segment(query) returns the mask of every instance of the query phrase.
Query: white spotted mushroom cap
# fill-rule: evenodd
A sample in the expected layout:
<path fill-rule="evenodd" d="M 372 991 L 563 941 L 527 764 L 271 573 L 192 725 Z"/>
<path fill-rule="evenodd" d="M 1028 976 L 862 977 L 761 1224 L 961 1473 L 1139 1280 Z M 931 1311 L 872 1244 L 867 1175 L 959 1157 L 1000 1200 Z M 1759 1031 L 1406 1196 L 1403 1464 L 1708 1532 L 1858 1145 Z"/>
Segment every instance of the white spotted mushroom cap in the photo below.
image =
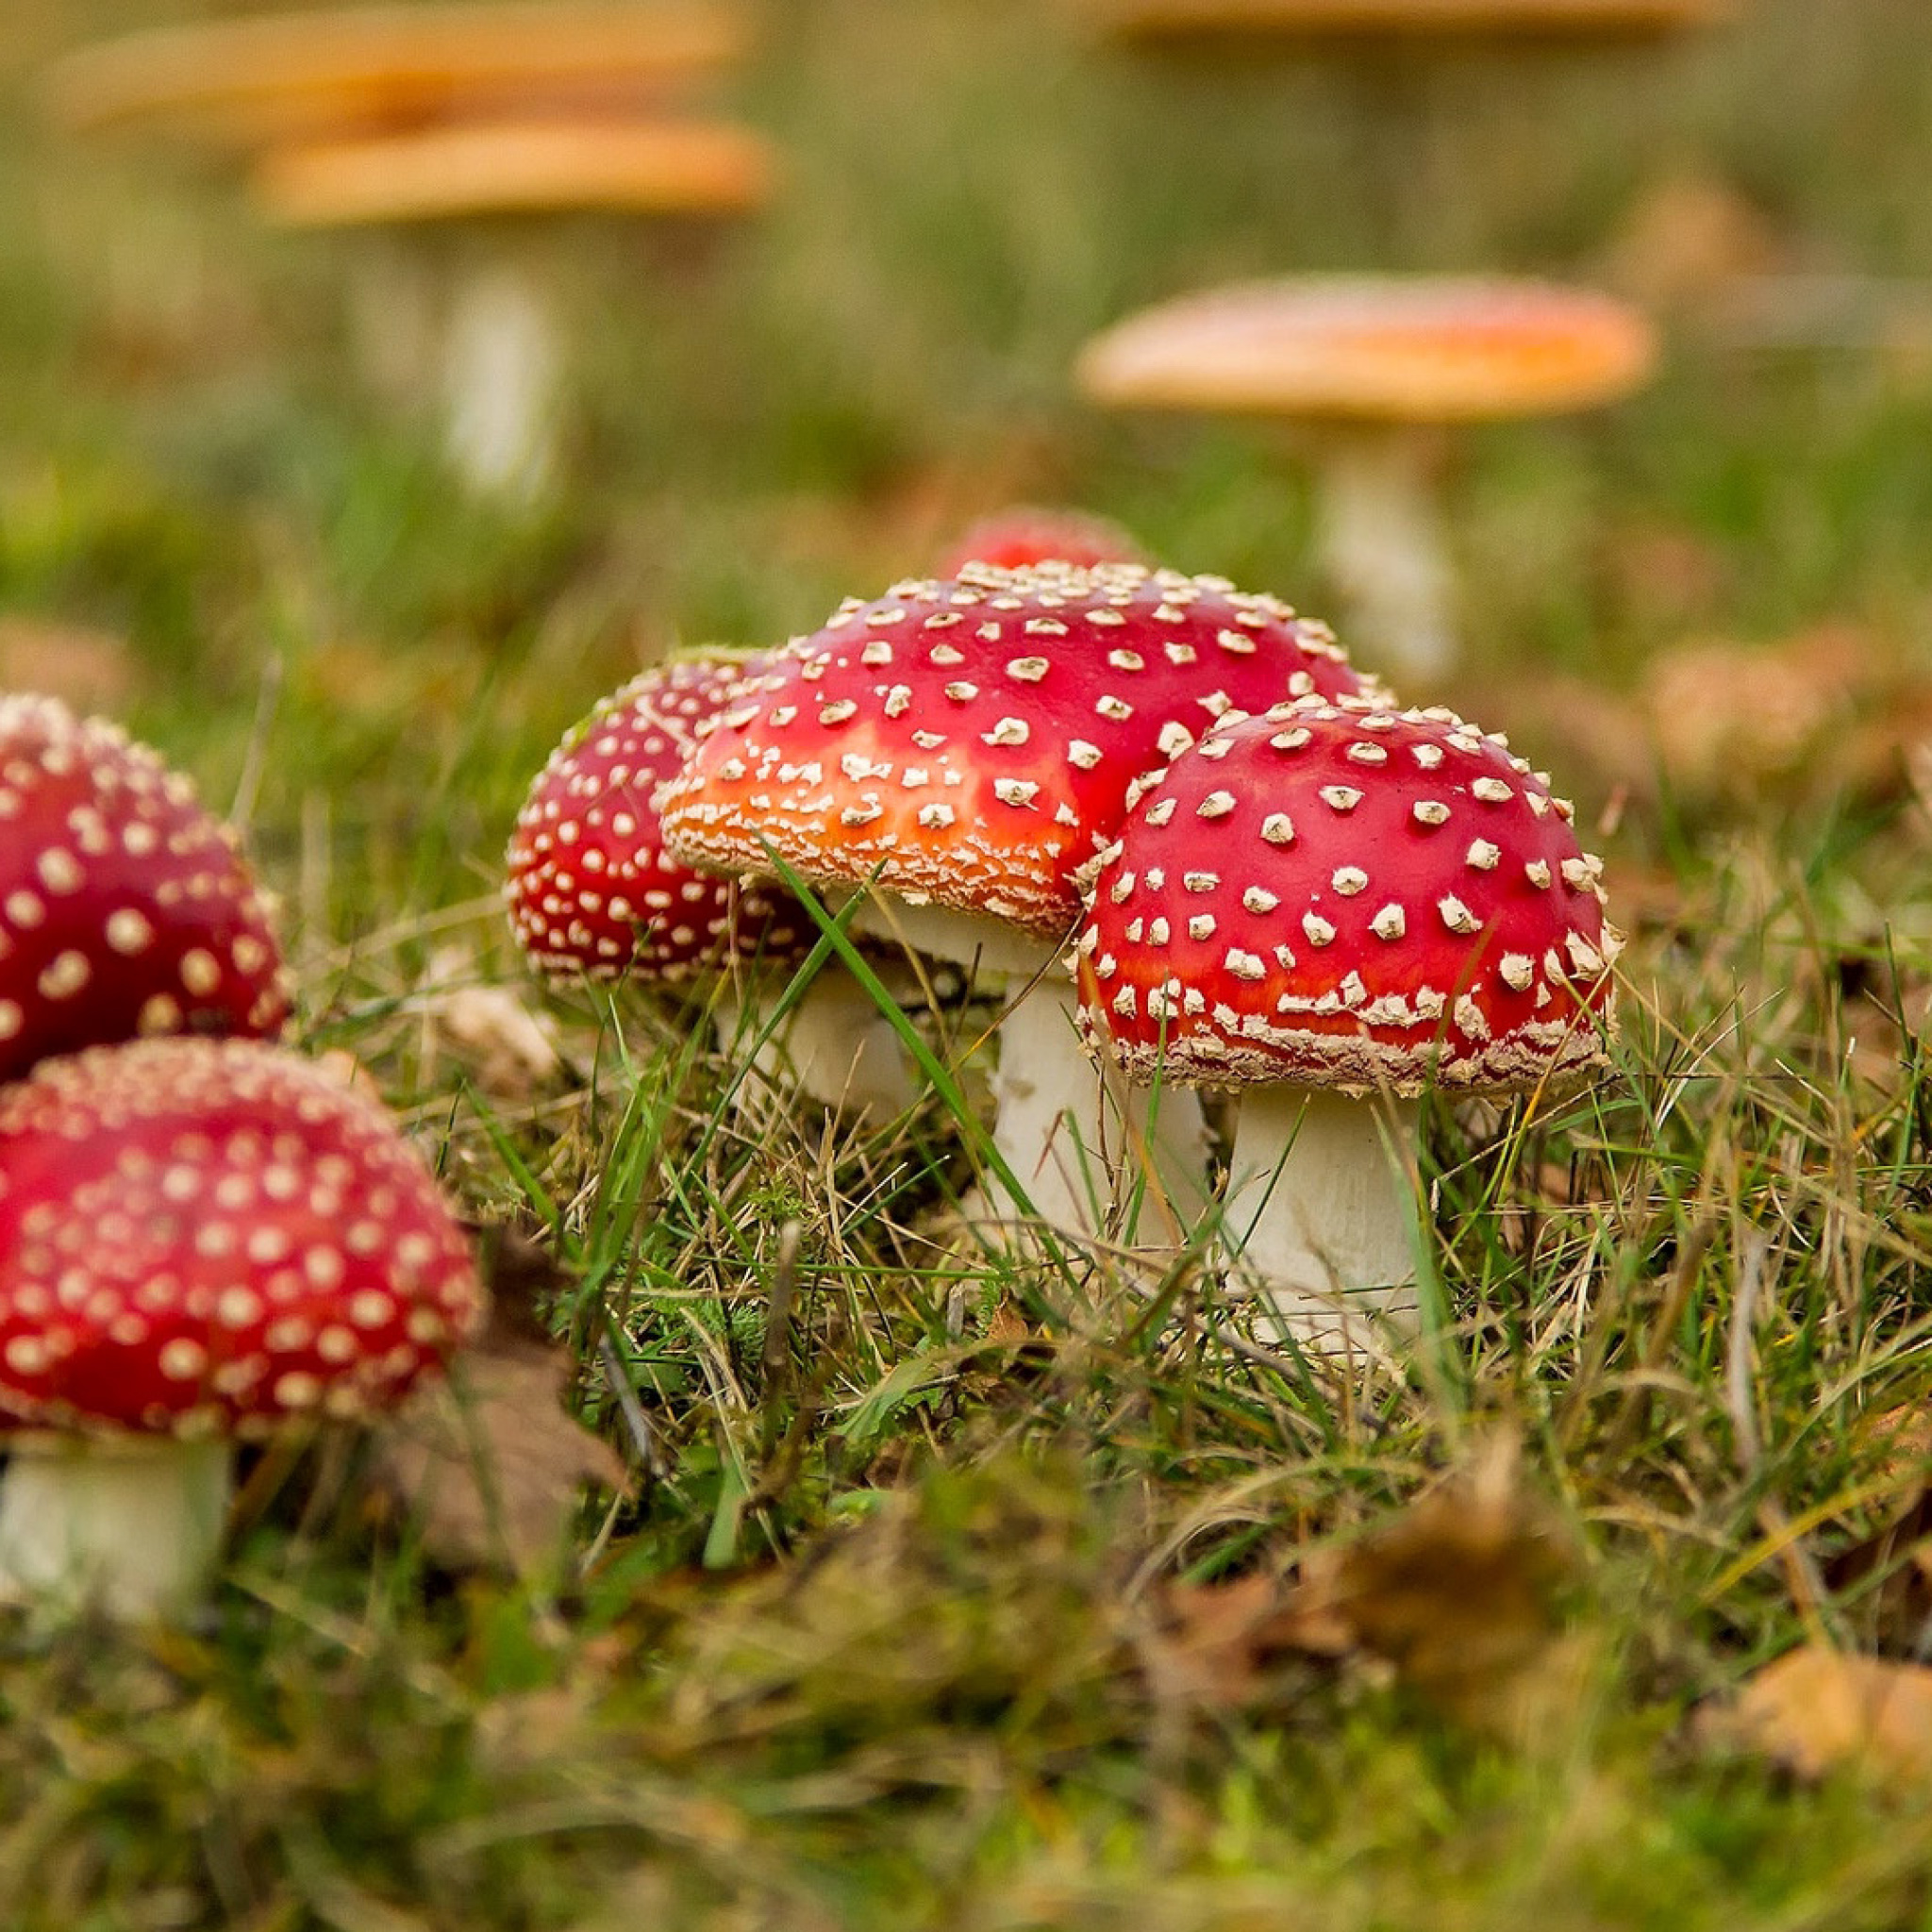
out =
<path fill-rule="evenodd" d="M 1241 594 L 1222 580 L 1122 563 L 1082 567 L 1051 562 L 1009 570 L 974 563 L 954 580 L 903 582 L 874 602 L 848 601 L 824 628 L 775 652 L 708 730 L 691 762 L 659 800 L 672 849 L 720 872 L 770 871 L 767 846 L 815 884 L 856 885 L 873 879 L 903 899 L 997 917 L 1051 939 L 1065 934 L 1079 912 L 1081 875 L 1120 823 L 1138 777 L 1165 764 L 1228 708 L 1258 709 L 1304 693 L 1357 691 L 1363 685 L 1326 628 L 1271 597 Z"/>
<path fill-rule="evenodd" d="M 1099 869 L 1076 951 L 1084 1028 L 1135 1074 L 1218 1085 L 1269 1079 L 1411 1094 L 1432 1083 L 1465 1091 L 1505 1091 L 1596 1067 L 1613 1010 L 1609 966 L 1623 941 L 1605 917 L 1600 861 L 1578 847 L 1569 806 L 1505 743 L 1443 710 L 1398 711 L 1348 701 L 1310 701 L 1220 724 L 1144 793 Z"/>
<path fill-rule="evenodd" d="M 236 850 L 233 834 L 198 802 L 192 783 L 109 723 L 79 719 L 51 697 L 0 695 L 0 1082 L 17 1078 L 41 1058 L 143 1035 L 187 1031 L 269 1037 L 278 1032 L 289 1009 L 289 985 L 263 896 Z"/>
<path fill-rule="evenodd" d="M 307 1060 L 257 1041 L 173 1039 L 135 1042 L 50 1060 L 0 1095 L 0 1413 L 27 1427 L 259 1436 L 287 1417 L 355 1417 L 386 1403 L 441 1362 L 480 1320 L 483 1298 L 465 1237 L 423 1163 L 380 1106 L 330 1080 Z"/>
<path fill-rule="evenodd" d="M 658 791 L 691 755 L 700 726 L 717 712 L 748 663 L 739 657 L 676 660 L 648 670 L 605 699 L 562 741 L 537 778 L 521 810 L 508 853 L 506 897 L 516 939 L 534 965 L 548 974 L 610 980 L 628 975 L 675 982 L 721 966 L 735 955 L 782 961 L 807 950 L 816 931 L 801 907 L 774 887 L 745 888 L 681 863 L 665 850 L 656 803 Z"/>

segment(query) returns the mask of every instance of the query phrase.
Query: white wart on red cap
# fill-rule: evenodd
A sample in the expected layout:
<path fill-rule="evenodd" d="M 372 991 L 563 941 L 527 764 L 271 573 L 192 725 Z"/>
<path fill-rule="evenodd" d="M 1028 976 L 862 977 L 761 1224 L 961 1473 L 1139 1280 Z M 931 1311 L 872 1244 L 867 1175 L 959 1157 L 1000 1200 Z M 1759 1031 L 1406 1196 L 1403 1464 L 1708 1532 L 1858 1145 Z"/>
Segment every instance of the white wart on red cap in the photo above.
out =
<path fill-rule="evenodd" d="M 659 802 L 673 849 L 721 872 L 769 870 L 768 847 L 818 884 L 855 884 L 874 878 L 902 899 L 1000 917 L 1043 936 L 1063 935 L 1079 910 L 1079 878 L 1123 817 L 1135 778 L 1166 763 L 1228 708 L 1257 709 L 1307 692 L 1354 692 L 1363 685 L 1327 630 L 1272 597 L 1241 594 L 1222 580 L 1117 563 L 1086 569 L 1050 563 L 1010 571 L 973 565 L 955 580 L 903 582 L 878 600 L 847 603 L 823 629 L 778 651 L 724 710 Z"/>
<path fill-rule="evenodd" d="M 423 1163 L 384 1111 L 291 1054 L 255 1041 L 165 1039 L 98 1049 L 48 1062 L 0 1096 L 0 1412 L 27 1427 L 147 1431 L 185 1437 L 264 1434 L 286 1417 L 356 1417 L 397 1395 L 444 1358 L 479 1321 L 483 1299 L 465 1238 Z"/>
<path fill-rule="evenodd" d="M 1209 1084 L 1262 1079 L 1413 1095 L 1432 1081 L 1463 1090 L 1506 1090 L 1602 1062 L 1599 1028 L 1611 1019 L 1610 964 L 1622 941 L 1605 918 L 1600 861 L 1579 848 L 1569 805 L 1502 741 L 1441 710 L 1398 712 L 1363 704 L 1308 702 L 1220 724 L 1143 795 L 1099 870 L 1077 949 L 1085 1026 L 1143 1078 L 1160 1064 L 1172 1077 Z"/>
<path fill-rule="evenodd" d="M 805 950 L 814 930 L 797 904 L 774 888 L 745 887 L 683 864 L 665 851 L 656 801 L 659 790 L 689 758 L 700 728 L 748 668 L 741 658 L 678 660 L 648 670 L 606 699 L 558 746 L 531 788 L 509 844 L 506 894 L 515 937 L 535 966 L 547 973 L 609 980 L 628 975 L 675 981 L 724 964 L 734 954 L 777 961 Z"/>
<path fill-rule="evenodd" d="M 289 1010 L 288 983 L 265 904 L 227 829 L 200 805 L 190 781 L 109 723 L 75 717 L 53 698 L 0 695 L 0 1081 L 17 1078 L 42 1057 L 147 1034 L 188 1031 L 269 1037 L 278 1031 Z"/>

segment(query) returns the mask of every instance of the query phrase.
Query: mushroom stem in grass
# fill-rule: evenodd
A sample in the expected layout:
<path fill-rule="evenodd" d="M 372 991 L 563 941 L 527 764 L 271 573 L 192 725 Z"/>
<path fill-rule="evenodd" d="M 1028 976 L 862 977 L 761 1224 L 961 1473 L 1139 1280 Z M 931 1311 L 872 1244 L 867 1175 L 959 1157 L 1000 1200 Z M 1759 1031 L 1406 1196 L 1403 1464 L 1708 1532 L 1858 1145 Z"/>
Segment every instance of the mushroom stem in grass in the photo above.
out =
<path fill-rule="evenodd" d="M 1395 676 L 1433 676 L 1449 668 L 1457 655 L 1455 615 L 1455 582 L 1433 474 L 1435 441 L 1425 430 L 1407 425 L 1361 425 L 1329 430 L 1323 438 L 1317 535 L 1324 567 L 1347 609 L 1348 636 Z"/>
<path fill-rule="evenodd" d="M 1089 1238 L 1107 1229 L 1123 1154 L 1144 1143 L 1155 1182 L 1184 1237 L 1207 1202 L 1207 1131 L 1196 1095 L 1170 1086 L 1158 1096 L 1126 1082 L 1115 1069 L 1099 1074 L 1080 1043 L 1075 986 L 1056 962 L 1058 950 L 996 921 L 876 894 L 854 913 L 853 927 L 1007 983 L 1014 994 L 998 1025 L 992 1142 L 1039 1220 L 1060 1232 Z M 1143 1203 L 1137 1224 L 1122 1231 L 1129 1242 L 1153 1239 L 1158 1208 Z M 1141 1178 L 1139 1163 L 1128 1161 L 1124 1176 L 1130 1195 Z"/>
<path fill-rule="evenodd" d="M 445 443 L 450 460 L 468 485 L 480 491 L 525 499 L 538 495 L 555 469 L 562 364 L 560 333 L 551 302 L 525 264 L 505 260 L 469 270 L 455 291 L 446 327 L 443 384 Z"/>
<path fill-rule="evenodd" d="M 1223 1224 L 1236 1285 L 1255 1291 L 1274 1308 L 1274 1324 L 1307 1347 L 1339 1350 L 1365 1338 L 1372 1320 L 1393 1318 L 1409 1327 L 1416 1306 L 1416 1210 L 1402 1148 L 1414 1144 L 1419 1103 L 1395 1097 L 1363 1098 L 1321 1089 L 1284 1084 L 1253 1088 L 1242 1096 Z"/>
<path fill-rule="evenodd" d="M 0 1480 L 0 1601 L 88 1603 L 118 1618 L 136 1620 L 177 1611 L 198 1600 L 213 1569 L 224 1532 L 231 1490 L 232 1449 L 227 1442 L 153 1436 L 71 1438 L 34 1434 L 12 1439 L 7 1474 Z"/>
<path fill-rule="evenodd" d="M 992 1141 L 1025 1191 L 1036 1214 L 1057 1228 L 1092 1235 L 1109 1230 L 1119 1195 L 1131 1204 L 1146 1179 L 1150 1192 L 1117 1233 L 1127 1243 L 1183 1244 L 1207 1204 L 1208 1136 L 1196 1093 L 1171 1085 L 1159 1091 L 1128 1083 L 1115 1067 L 1098 1070 L 1080 1043 L 1075 986 L 1056 974 L 1037 984 L 1008 1010 L 999 1028 L 998 1066 L 991 1083 L 996 1105 Z"/>
<path fill-rule="evenodd" d="M 753 1046 L 752 1069 L 766 1089 L 780 1097 L 801 1093 L 823 1106 L 855 1113 L 870 1109 L 883 1118 L 900 1114 L 917 1103 L 924 1090 L 908 1072 L 899 1034 L 867 991 L 835 961 L 828 961 L 786 1011 L 788 989 L 783 980 L 753 981 L 741 994 L 725 987 L 713 1004 L 713 1023 L 721 1051 L 729 1058 Z"/>

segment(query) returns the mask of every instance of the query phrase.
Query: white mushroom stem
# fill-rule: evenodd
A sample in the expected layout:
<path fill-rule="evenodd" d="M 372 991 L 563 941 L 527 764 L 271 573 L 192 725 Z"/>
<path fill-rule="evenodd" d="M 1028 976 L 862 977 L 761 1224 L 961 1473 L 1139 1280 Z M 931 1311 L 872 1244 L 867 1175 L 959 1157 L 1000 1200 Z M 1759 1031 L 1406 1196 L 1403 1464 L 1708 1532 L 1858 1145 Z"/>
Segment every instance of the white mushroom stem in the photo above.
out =
<path fill-rule="evenodd" d="M 1055 1228 L 1084 1237 L 1115 1230 L 1124 1244 L 1167 1249 L 1185 1243 L 1207 1201 L 1207 1134 L 1196 1093 L 1169 1085 L 1157 1096 L 1148 1089 L 1132 1087 L 1115 1071 L 1101 1072 L 1082 1048 L 1076 1019 L 1077 998 L 1074 981 L 1055 968 L 1009 1008 L 999 1026 L 998 1064 L 991 1084 L 996 1106 L 991 1140 L 1039 1218 Z M 1110 1231 L 1114 1209 L 1131 1200 L 1143 1175 L 1160 1199 L 1144 1200 L 1128 1224 Z"/>
<path fill-rule="evenodd" d="M 1412 1100 L 1353 1097 L 1319 1089 L 1284 1085 L 1251 1088 L 1242 1096 L 1223 1215 L 1234 1285 L 1253 1291 L 1272 1306 L 1274 1329 L 1319 1354 L 1362 1348 L 1378 1322 L 1412 1331 L 1416 1295 L 1417 1213 L 1404 1151 L 1415 1143 L 1419 1106 Z"/>
<path fill-rule="evenodd" d="M 452 463 L 467 483 L 479 491 L 525 500 L 539 495 L 555 470 L 563 359 L 561 333 L 551 303 L 536 276 L 515 262 L 502 261 L 470 271 L 456 287 L 446 325 L 443 384 L 445 446 Z"/>
<path fill-rule="evenodd" d="M 207 1588 L 224 1535 L 232 1484 L 232 1452 L 225 1441 L 184 1441 L 169 1436 L 128 1435 L 102 1440 L 36 1433 L 11 1439 L 8 1466 L 0 1483 L 0 1601 L 49 1604 L 65 1608 L 93 1607 L 130 1622 L 176 1612 L 192 1605 Z"/>
<path fill-rule="evenodd" d="M 1402 425 L 1354 425 L 1325 433 L 1321 445 L 1317 534 L 1322 564 L 1344 606 L 1345 635 L 1368 663 L 1394 676 L 1434 677 L 1449 668 L 1457 657 L 1454 573 L 1448 551 L 1434 471 L 1435 439 L 1424 429 Z"/>
<path fill-rule="evenodd" d="M 818 1104 L 854 1114 L 869 1110 L 881 1119 L 902 1113 L 922 1098 L 924 1087 L 911 1071 L 899 1034 L 862 986 L 835 963 L 826 963 L 752 1058 L 753 1074 L 777 1094 L 802 1093 Z M 729 987 L 721 991 L 713 1005 L 713 1021 L 721 1050 L 732 1058 L 771 1028 L 787 988 L 782 977 L 761 979 L 747 988 L 742 997 Z"/>
<path fill-rule="evenodd" d="M 1008 984 L 1015 997 L 999 1024 L 991 1142 L 1041 1223 L 1080 1240 L 1110 1231 L 1131 1245 L 1170 1250 L 1185 1242 L 1207 1201 L 1207 1133 L 1198 1099 L 1190 1090 L 1168 1087 L 1157 1097 L 1096 1068 L 1080 1045 L 1074 984 L 1055 948 L 1004 923 L 879 896 L 854 915 L 853 926 Z M 1132 1225 L 1111 1227 L 1117 1201 L 1131 1200 L 1145 1174 L 1158 1200 L 1143 1201 Z M 994 1176 L 989 1182 L 1008 1215 L 1021 1211 Z"/>

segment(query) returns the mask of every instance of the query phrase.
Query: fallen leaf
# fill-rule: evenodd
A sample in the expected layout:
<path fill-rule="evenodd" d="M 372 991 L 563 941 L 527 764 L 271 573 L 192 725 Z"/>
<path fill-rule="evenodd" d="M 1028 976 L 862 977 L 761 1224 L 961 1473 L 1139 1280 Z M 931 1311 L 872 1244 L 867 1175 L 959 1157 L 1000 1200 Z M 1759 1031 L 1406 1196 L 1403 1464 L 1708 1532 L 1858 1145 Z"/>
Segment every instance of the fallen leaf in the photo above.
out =
<path fill-rule="evenodd" d="M 1825 1581 L 1857 1620 L 1866 1640 L 1881 1653 L 1916 1653 L 1932 1619 L 1932 1417 L 1914 1405 L 1882 1412 L 1865 1424 L 1859 1433 L 1874 1459 L 1869 1481 L 1880 1487 L 1886 1503 L 1878 1525 L 1836 1554 L 1824 1567 Z"/>
<path fill-rule="evenodd" d="M 1514 1444 L 1502 1438 L 1489 1444 L 1470 1466 L 1391 1520 L 1349 1542 L 1310 1552 L 1290 1588 L 1263 1576 L 1169 1593 L 1169 1660 L 1201 1692 L 1239 1703 L 1252 1695 L 1271 1663 L 1287 1654 L 1372 1661 L 1392 1669 L 1407 1685 L 1464 1722 L 1522 1735 L 1554 1709 L 1573 1705 L 1588 1642 L 1565 1629 L 1558 1600 L 1576 1574 L 1574 1547 L 1545 1507 L 1521 1486 Z"/>
<path fill-rule="evenodd" d="M 1932 1780 L 1932 1671 L 1923 1666 L 1847 1655 L 1812 1643 L 1790 1652 L 1751 1677 L 1734 1707 L 1705 1722 L 1705 1730 L 1765 1755 L 1800 1776 L 1814 1779 L 1838 1767 L 1860 1765 L 1876 1775 Z"/>
<path fill-rule="evenodd" d="M 483 1092 L 493 1101 L 514 1105 L 527 1101 L 556 1078 L 562 1064 L 549 1019 L 535 1012 L 508 987 L 475 983 L 475 962 L 462 951 L 442 950 L 432 956 L 420 1003 L 432 1049 L 445 1051 L 464 1066 Z"/>
<path fill-rule="evenodd" d="M 1698 641 L 1663 653 L 1650 666 L 1643 683 L 1644 708 L 1659 762 L 1675 788 L 1700 795 L 1744 793 L 1786 781 L 1810 761 L 1826 762 L 1881 678 L 1869 642 L 1856 630 L 1835 625 L 1774 646 L 1757 647 L 1724 641 Z"/>
<path fill-rule="evenodd" d="M 1285 1634 L 1306 1648 L 1339 1657 L 1358 1650 L 1386 1660 L 1417 1690 L 1465 1720 L 1515 1722 L 1562 1648 L 1557 1599 L 1575 1575 L 1574 1550 L 1546 1508 L 1522 1487 L 1514 1443 L 1498 1438 L 1471 1465 L 1387 1524 L 1348 1544 L 1312 1552 L 1284 1609 Z"/>
<path fill-rule="evenodd" d="M 1284 1651 L 1307 1648 L 1282 1640 L 1284 1584 L 1273 1574 L 1256 1574 L 1223 1583 L 1170 1586 L 1161 1602 L 1161 1641 L 1149 1657 L 1163 1690 L 1178 1690 L 1203 1703 L 1231 1708 L 1254 1706 L 1259 1699 L 1268 1664 Z"/>
<path fill-rule="evenodd" d="M 1765 213 L 1728 183 L 1705 174 L 1674 175 L 1657 184 L 1638 199 L 1607 250 L 1602 272 L 1608 284 L 1653 308 L 1674 310 L 1707 310 L 1722 303 L 1740 280 L 1771 274 L 1786 264 L 1788 250 Z"/>
<path fill-rule="evenodd" d="M 142 683 L 125 640 L 111 633 L 73 625 L 14 615 L 0 618 L 0 690 L 38 692 L 58 698 L 80 712 L 115 714 L 125 709 Z"/>
<path fill-rule="evenodd" d="M 482 1338 L 455 1360 L 447 1379 L 419 1391 L 377 1433 L 375 1474 L 379 1490 L 416 1524 L 426 1554 L 451 1570 L 506 1566 L 519 1572 L 542 1571 L 556 1561 L 586 1482 L 620 1491 L 627 1487 L 627 1472 L 613 1449 L 568 1414 L 563 1406 L 575 1373 L 573 1357 L 541 1328 L 534 1305 L 558 1283 L 555 1265 L 540 1248 L 509 1230 L 491 1230 L 485 1244 L 492 1293 L 491 1320 Z"/>

